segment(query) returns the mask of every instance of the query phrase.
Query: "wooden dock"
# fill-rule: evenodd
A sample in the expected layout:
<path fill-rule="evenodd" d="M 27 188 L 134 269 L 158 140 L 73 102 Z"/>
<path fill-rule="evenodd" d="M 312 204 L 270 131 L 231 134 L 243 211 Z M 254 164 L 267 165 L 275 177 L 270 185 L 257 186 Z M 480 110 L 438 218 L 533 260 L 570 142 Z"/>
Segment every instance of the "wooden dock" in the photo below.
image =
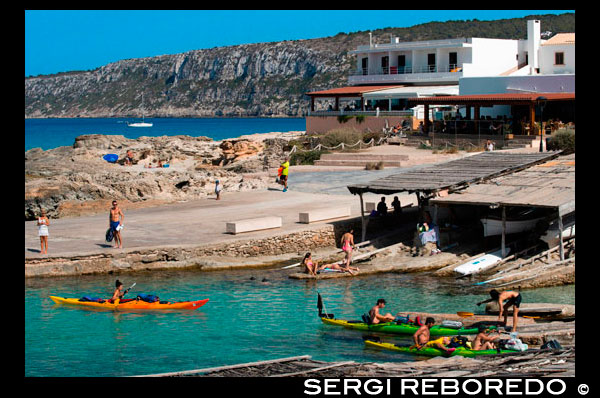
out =
<path fill-rule="evenodd" d="M 339 362 L 326 362 L 312 359 L 309 355 L 284 358 L 279 359 L 188 371 L 146 375 L 136 377 L 322 377 L 330 378 L 349 377 L 541 377 L 547 376 L 560 377 L 575 377 L 575 349 L 573 345 L 560 350 L 529 350 L 524 352 L 498 355 L 481 358 L 449 357 L 451 358 L 438 357 L 425 360 L 417 360 L 408 362 L 380 363 L 347 361 Z"/>

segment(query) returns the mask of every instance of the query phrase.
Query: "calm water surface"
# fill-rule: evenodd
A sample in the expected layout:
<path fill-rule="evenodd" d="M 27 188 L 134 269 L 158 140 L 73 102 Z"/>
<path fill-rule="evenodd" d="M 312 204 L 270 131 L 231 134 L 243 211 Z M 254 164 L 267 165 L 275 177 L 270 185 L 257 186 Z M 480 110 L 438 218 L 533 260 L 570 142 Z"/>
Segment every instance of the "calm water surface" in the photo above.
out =
<path fill-rule="evenodd" d="M 358 318 L 380 297 L 386 298 L 388 311 L 426 311 L 430 312 L 483 311 L 474 304 L 485 298 L 484 294 L 473 292 L 466 281 L 458 286 L 453 278 L 443 281 L 423 275 L 393 274 L 319 281 L 301 281 L 288 279 L 288 272 L 277 269 L 205 272 L 197 271 L 174 271 L 115 276 L 89 276 L 25 280 L 25 376 L 124 376 L 186 370 L 309 354 L 315 359 L 329 361 L 402 361 L 415 360 L 411 356 L 365 348 L 359 332 L 323 325 L 317 316 L 316 300 L 318 291 L 322 294 L 327 311 L 341 318 Z M 87 295 L 106 297 L 111 294 L 116 277 L 127 285 L 138 282 L 132 293 L 157 293 L 161 298 L 175 301 L 210 298 L 206 305 L 195 311 L 163 312 L 120 312 L 91 310 L 55 305 L 47 296 L 81 297 Z M 575 286 L 523 291 L 524 301 L 574 304 Z M 386 336 L 386 341 L 401 342 L 402 337 Z"/>
<path fill-rule="evenodd" d="M 233 138 L 248 134 L 276 132 L 299 131 L 304 131 L 306 126 L 304 118 L 149 118 L 145 121 L 154 123 L 152 128 L 133 128 L 127 126 L 127 121 L 134 121 L 130 119 L 118 118 L 71 118 L 69 119 L 25 119 L 25 151 L 37 147 L 47 150 L 61 146 L 72 146 L 77 136 L 89 134 L 122 135 L 130 139 L 135 139 L 141 136 L 162 136 L 187 135 L 195 137 L 200 136 L 206 136 L 218 141 L 229 138 Z"/>

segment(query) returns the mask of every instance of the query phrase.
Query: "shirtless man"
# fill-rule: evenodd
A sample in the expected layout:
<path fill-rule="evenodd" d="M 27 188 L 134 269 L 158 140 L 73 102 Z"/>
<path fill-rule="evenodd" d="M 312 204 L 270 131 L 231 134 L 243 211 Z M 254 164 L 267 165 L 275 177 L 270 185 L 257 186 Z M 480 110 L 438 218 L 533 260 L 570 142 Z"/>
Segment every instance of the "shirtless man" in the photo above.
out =
<path fill-rule="evenodd" d="M 382 298 L 378 299 L 376 305 L 370 309 L 369 314 L 370 319 L 372 324 L 377 324 L 381 322 L 390 322 L 394 320 L 395 316 L 389 313 L 383 315 L 378 312 L 385 307 L 386 301 Z"/>
<path fill-rule="evenodd" d="M 492 337 L 488 336 L 491 330 L 488 326 L 484 325 L 479 325 L 479 332 L 475 338 L 472 343 L 472 350 L 481 350 L 494 349 L 496 348 L 493 342 L 501 337 L 500 335 Z"/>
<path fill-rule="evenodd" d="M 508 315 L 508 310 L 512 305 L 513 309 L 513 324 L 512 331 L 515 332 L 517 331 L 517 325 L 519 308 L 521 303 L 522 299 L 520 292 L 513 291 L 509 291 L 499 292 L 494 289 L 489 292 L 491 299 L 488 299 L 481 302 L 477 303 L 478 307 L 481 304 L 493 301 L 497 301 L 499 310 L 498 322 L 499 320 L 500 322 L 504 314 L 504 326 L 506 327 Z M 507 300 L 506 304 L 502 303 Z"/>
<path fill-rule="evenodd" d="M 355 246 L 353 238 L 353 229 L 343 235 L 341 239 L 342 250 L 347 254 L 344 260 L 346 269 L 349 271 L 352 257 L 352 251 Z"/>
<path fill-rule="evenodd" d="M 124 216 L 123 212 L 121 210 L 117 205 L 117 201 L 116 200 L 112 202 L 112 207 L 109 214 L 109 225 L 112 230 L 114 234 L 115 244 L 114 248 L 122 248 L 122 239 L 120 229 L 122 228 L 116 229 L 123 224 Z"/>
<path fill-rule="evenodd" d="M 456 348 L 449 348 L 445 347 L 450 343 L 450 337 L 441 337 L 435 340 L 430 341 L 430 330 L 433 325 L 434 327 L 435 321 L 433 317 L 427 317 L 425 324 L 418 329 L 413 336 L 414 346 L 419 350 L 425 347 L 432 347 L 437 348 L 447 353 L 453 352 Z"/>

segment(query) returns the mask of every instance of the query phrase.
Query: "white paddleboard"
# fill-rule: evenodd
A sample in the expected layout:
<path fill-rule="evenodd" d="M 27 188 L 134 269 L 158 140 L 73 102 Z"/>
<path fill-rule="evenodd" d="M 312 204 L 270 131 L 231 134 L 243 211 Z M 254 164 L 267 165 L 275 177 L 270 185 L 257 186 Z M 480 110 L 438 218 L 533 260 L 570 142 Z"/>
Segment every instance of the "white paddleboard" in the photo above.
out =
<path fill-rule="evenodd" d="M 491 267 L 497 263 L 502 260 L 502 250 L 498 250 L 478 257 L 466 263 L 460 265 L 453 270 L 460 274 L 465 275 L 469 275 L 474 274 Z M 510 248 L 506 248 L 506 255 L 510 252 Z"/>

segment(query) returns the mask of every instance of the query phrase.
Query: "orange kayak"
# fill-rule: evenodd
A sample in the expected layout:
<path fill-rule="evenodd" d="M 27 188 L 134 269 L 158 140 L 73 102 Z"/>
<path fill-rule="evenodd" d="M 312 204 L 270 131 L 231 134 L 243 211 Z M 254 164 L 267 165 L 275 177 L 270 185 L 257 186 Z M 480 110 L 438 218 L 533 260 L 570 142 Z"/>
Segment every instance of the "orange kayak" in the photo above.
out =
<path fill-rule="evenodd" d="M 83 301 L 76 298 L 66 298 L 54 296 L 49 296 L 51 300 L 58 304 L 64 304 L 92 308 L 115 310 L 195 310 L 207 303 L 209 299 L 198 300 L 196 301 L 172 302 L 166 302 L 162 301 L 158 302 L 150 303 L 140 300 L 128 300 L 124 302 L 118 302 L 112 303 L 107 300 L 103 302 Z"/>

